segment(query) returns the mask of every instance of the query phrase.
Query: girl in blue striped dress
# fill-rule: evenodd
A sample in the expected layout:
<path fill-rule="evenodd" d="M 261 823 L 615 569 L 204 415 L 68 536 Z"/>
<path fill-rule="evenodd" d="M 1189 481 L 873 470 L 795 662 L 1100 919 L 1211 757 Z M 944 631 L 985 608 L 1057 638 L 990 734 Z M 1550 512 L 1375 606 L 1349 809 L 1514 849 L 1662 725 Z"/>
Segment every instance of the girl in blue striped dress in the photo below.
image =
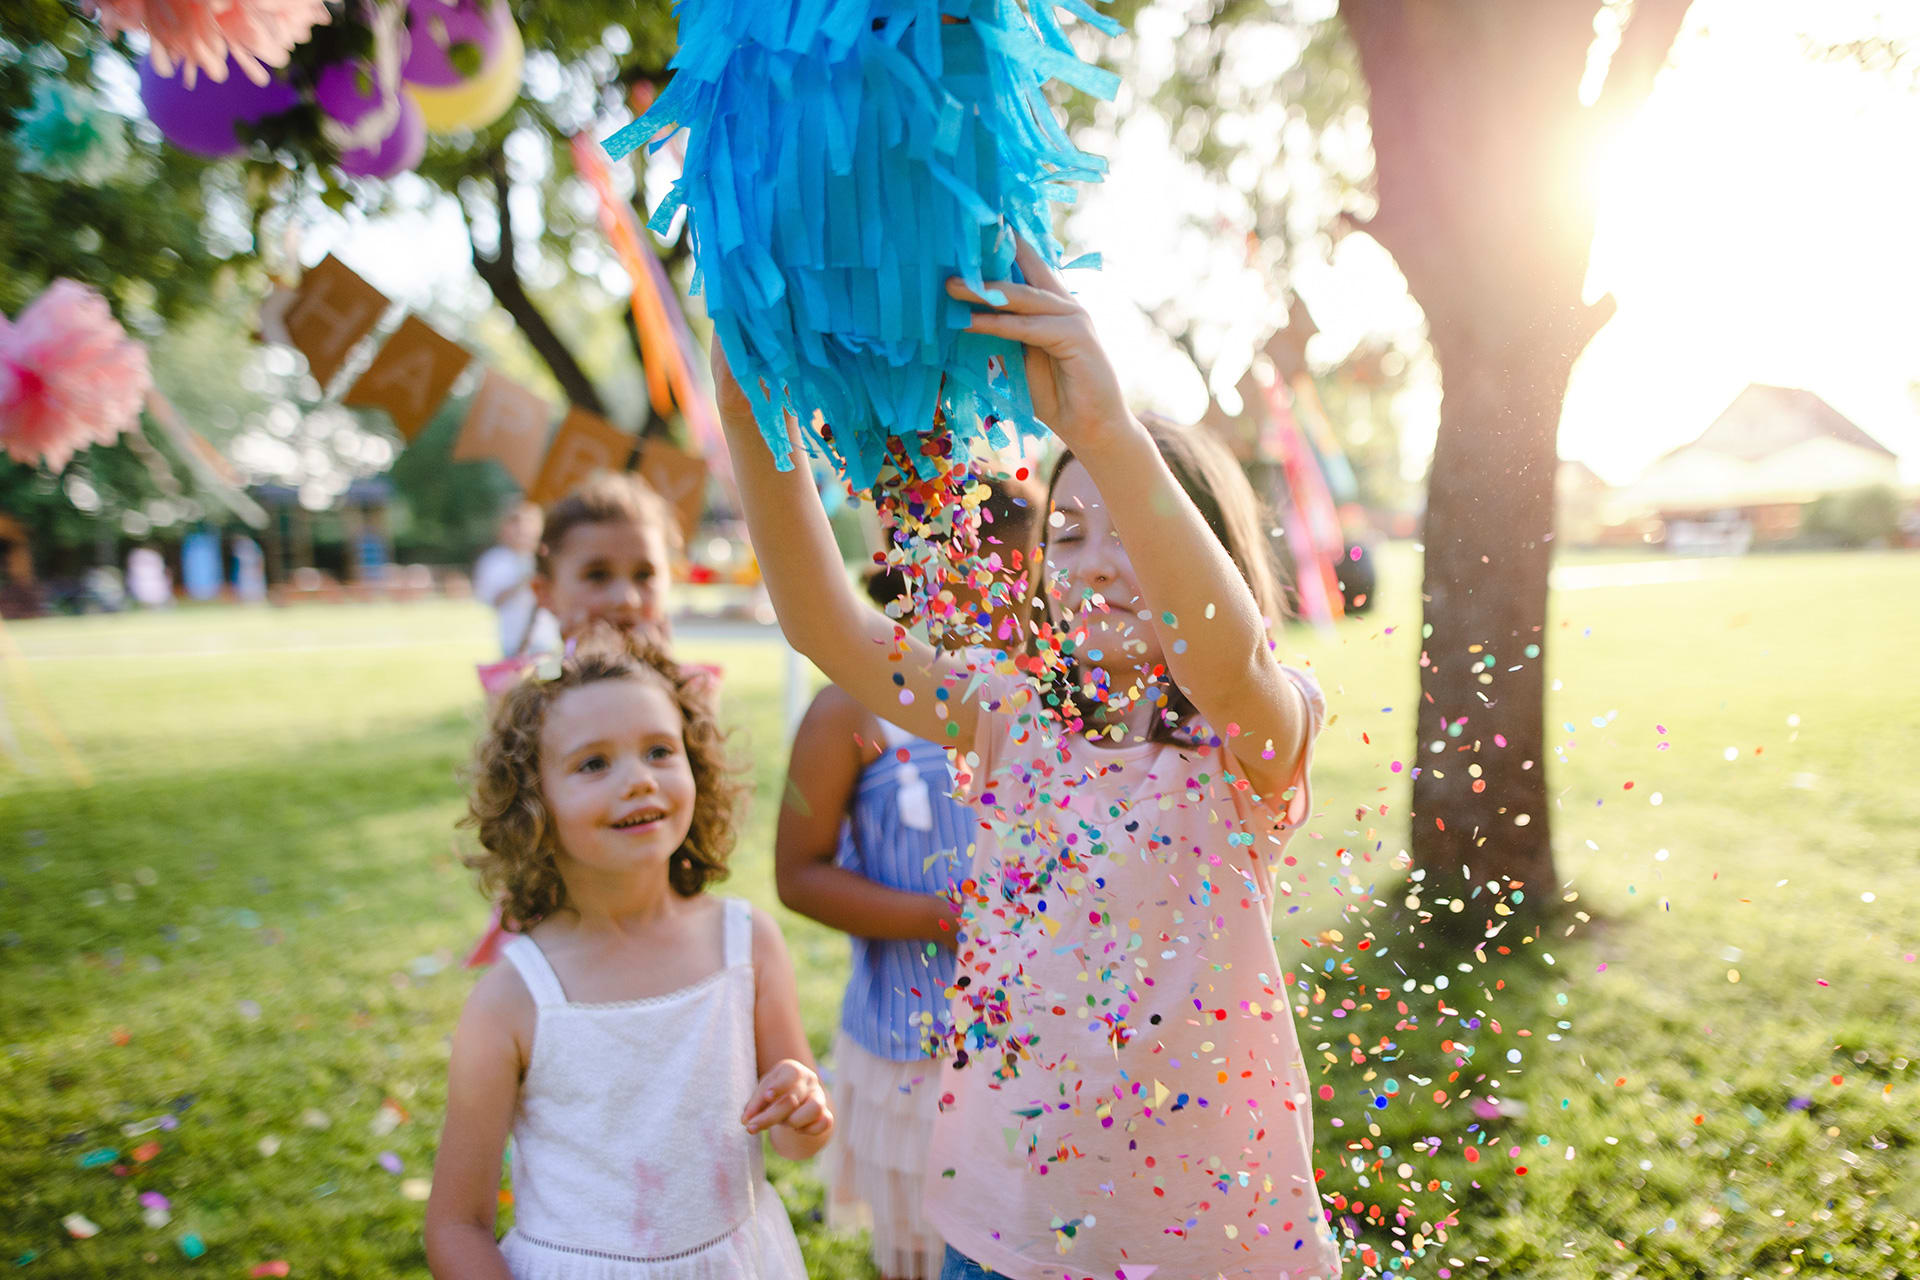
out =
<path fill-rule="evenodd" d="M 936 1280 L 945 1245 L 921 1214 L 927 1148 L 937 1107 L 940 1063 L 923 1046 L 948 1027 L 947 991 L 955 975 L 956 917 L 946 894 L 970 866 L 974 817 L 954 799 L 945 750 L 880 720 L 836 686 L 828 685 L 815 697 L 796 734 L 776 837 L 776 877 L 780 899 L 791 909 L 851 935 L 852 967 L 832 1056 L 838 1127 L 823 1164 L 829 1184 L 829 1223 L 840 1229 L 871 1227 L 873 1262 L 887 1280 Z M 1037 526 L 1024 489 L 990 480 L 989 525 L 982 534 L 982 554 L 997 554 L 1009 574 L 1023 574 Z M 868 593 L 883 607 L 906 594 L 897 571 L 874 575 Z"/>

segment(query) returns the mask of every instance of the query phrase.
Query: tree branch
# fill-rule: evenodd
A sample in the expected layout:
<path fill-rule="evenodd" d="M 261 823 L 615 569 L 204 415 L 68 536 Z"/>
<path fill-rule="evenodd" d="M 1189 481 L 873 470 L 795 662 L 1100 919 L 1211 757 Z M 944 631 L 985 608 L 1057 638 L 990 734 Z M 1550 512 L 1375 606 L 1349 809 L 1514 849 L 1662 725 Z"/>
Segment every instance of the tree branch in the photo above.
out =
<path fill-rule="evenodd" d="M 1611 321 L 1617 310 L 1617 302 L 1611 292 L 1603 295 L 1592 304 L 1581 307 L 1573 327 L 1572 340 L 1569 350 L 1577 354 L 1583 352 L 1592 339 Z"/>
<path fill-rule="evenodd" d="M 497 209 L 498 242 L 492 255 L 485 254 L 474 239 L 471 219 L 468 223 L 471 258 L 476 271 L 546 365 L 570 402 L 606 418 L 607 407 L 591 379 L 527 292 L 517 269 L 510 202 L 511 186 L 503 150 L 496 146 L 485 156 Z"/>
<path fill-rule="evenodd" d="M 1608 72 L 1597 107 L 1608 116 L 1625 113 L 1636 108 L 1650 92 L 1655 78 L 1668 59 L 1675 39 L 1690 7 L 1691 0 L 1634 0 L 1629 21 L 1608 68 Z"/>
<path fill-rule="evenodd" d="M 1171 308 L 1170 304 L 1156 309 L 1148 315 L 1157 328 L 1181 349 L 1205 382 L 1208 370 L 1199 357 L 1193 340 L 1191 325 L 1183 325 L 1176 328 L 1167 318 Z"/>

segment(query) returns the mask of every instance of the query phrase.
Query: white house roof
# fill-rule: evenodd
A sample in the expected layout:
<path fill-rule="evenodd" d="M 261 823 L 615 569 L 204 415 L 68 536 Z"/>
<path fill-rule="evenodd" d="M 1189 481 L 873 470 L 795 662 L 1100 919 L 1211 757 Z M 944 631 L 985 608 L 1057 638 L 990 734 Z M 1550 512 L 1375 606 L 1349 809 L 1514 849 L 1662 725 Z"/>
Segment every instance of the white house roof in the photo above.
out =
<path fill-rule="evenodd" d="M 1873 485 L 1898 483 L 1897 456 L 1809 391 L 1753 384 L 1744 390 L 1697 439 L 1655 461 L 1620 497 L 1625 504 L 1641 508 L 1697 510 L 1812 501 L 1822 494 Z"/>

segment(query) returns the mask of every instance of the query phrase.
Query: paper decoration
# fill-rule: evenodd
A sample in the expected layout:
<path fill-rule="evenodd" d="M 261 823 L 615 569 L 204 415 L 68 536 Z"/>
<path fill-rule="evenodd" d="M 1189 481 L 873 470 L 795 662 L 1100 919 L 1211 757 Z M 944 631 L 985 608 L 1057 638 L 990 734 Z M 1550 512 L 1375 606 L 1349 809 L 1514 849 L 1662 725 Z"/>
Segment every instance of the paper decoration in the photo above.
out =
<path fill-rule="evenodd" d="M 420 105 L 427 128 L 435 133 L 483 129 L 504 114 L 518 98 L 523 78 L 525 55 L 522 37 L 505 0 L 409 0 L 407 21 L 412 42 L 403 72 L 407 93 Z"/>
<path fill-rule="evenodd" d="M 790 410 L 856 490 L 871 488 L 883 468 L 902 460 L 926 475 L 966 461 L 980 445 L 1005 443 L 1005 426 L 1040 435 L 1026 388 L 1022 346 L 967 331 L 972 309 L 947 295 L 945 281 L 956 275 L 976 290 L 1012 276 L 1017 234 L 1053 266 L 1063 257 L 1052 232 L 1053 203 L 1070 200 L 1072 182 L 1098 180 L 1105 165 L 1072 142 L 1044 94 L 1049 79 L 1111 98 L 1118 76 L 1084 61 L 1044 0 L 1023 6 L 1005 0 L 816 4 L 739 0 L 726 4 L 682 4 L 673 78 L 647 113 L 606 141 L 617 159 L 670 128 L 690 132 L 682 176 L 651 219 L 657 233 L 687 210 L 705 305 L 779 467 L 792 466 L 785 415 Z M 1069 7 L 1081 22 L 1112 35 L 1119 25 L 1078 2 Z M 832 425 L 830 439 L 812 428 L 816 412 Z"/>
<path fill-rule="evenodd" d="M 543 449 L 553 414 L 549 403 L 508 377 L 488 369 L 474 398 L 451 457 L 455 460 L 496 459 L 523 491 L 531 491 L 538 477 Z"/>
<path fill-rule="evenodd" d="M 676 511 L 684 540 L 691 541 L 704 508 L 709 469 L 704 460 L 662 440 L 650 439 L 643 443 L 637 471 Z"/>
<path fill-rule="evenodd" d="M 343 43 L 339 56 L 319 67 L 312 80 L 312 102 L 318 109 L 318 136 L 341 156 L 378 150 L 402 125 L 401 67 L 408 47 L 402 6 L 390 2 L 368 3 L 351 16 L 354 25 L 365 33 L 359 40 Z M 387 176 L 383 173 L 368 173 L 364 166 L 357 168 L 345 166 L 347 172 L 371 176 Z M 424 143 L 424 126 L 416 123 Z"/>
<path fill-rule="evenodd" d="M 294 299 L 281 319 L 289 341 L 305 355 L 314 378 L 324 387 L 338 371 L 352 347 L 371 330 L 388 306 L 389 299 L 331 255 L 306 273 Z"/>
<path fill-rule="evenodd" d="M 111 37 L 135 30 L 147 33 L 155 66 L 163 76 L 180 78 L 191 89 L 201 72 L 217 83 L 229 78 L 235 68 L 255 84 L 267 84 L 271 68 L 286 67 L 291 51 L 308 38 L 313 26 L 325 24 L 331 19 L 324 0 L 170 0 L 165 4 L 147 0 L 92 0 L 103 30 Z"/>
<path fill-rule="evenodd" d="M 198 479 L 203 489 L 218 498 L 238 517 L 254 528 L 264 528 L 269 520 L 266 512 L 244 492 L 243 479 L 219 450 L 183 421 L 169 400 L 156 388 L 146 392 L 145 405 L 148 418 L 161 429 Z"/>
<path fill-rule="evenodd" d="M 562 497 L 593 472 L 602 469 L 624 471 L 635 444 L 634 437 L 587 410 L 575 406 L 569 409 L 550 445 L 536 481 L 526 494 L 530 500 L 543 505 Z"/>
<path fill-rule="evenodd" d="M 338 167 L 348 175 L 377 179 L 386 179 L 415 168 L 424 156 L 426 144 L 426 130 L 421 110 L 413 100 L 402 95 L 399 100 L 399 114 L 389 134 L 368 147 L 342 151 Z"/>
<path fill-rule="evenodd" d="M 636 451 L 636 438 L 586 409 L 571 407 L 548 443 L 553 410 L 544 398 L 495 370 L 485 369 L 450 456 L 454 461 L 496 460 L 532 502 L 546 504 L 563 496 L 596 470 L 637 470 L 671 505 L 684 536 L 691 539 L 704 509 L 710 463 L 663 440 L 649 440 Z M 323 384 L 334 376 L 355 344 L 366 336 L 388 300 L 331 256 L 308 273 L 297 290 L 276 286 L 262 307 L 258 337 L 301 347 Z M 409 443 L 418 436 L 471 360 L 471 353 L 411 314 L 404 319 L 341 398 L 342 405 L 385 410 Z M 685 408 L 711 395 L 691 378 L 690 339 L 670 312 L 663 318 L 672 342 L 660 350 L 674 366 L 675 394 L 686 394 Z"/>
<path fill-rule="evenodd" d="M 95 95 L 86 88 L 55 77 L 35 80 L 32 106 L 18 115 L 14 141 L 19 153 L 17 163 L 22 171 L 41 174 L 54 180 L 96 186 L 121 171 L 129 156 L 124 118 L 101 106 Z"/>
<path fill-rule="evenodd" d="M 584 132 L 570 140 L 576 170 L 595 193 L 602 229 L 631 281 L 633 317 L 654 412 L 663 416 L 676 404 L 680 407 L 692 445 L 705 456 L 729 493 L 734 487 L 729 456 L 719 424 L 718 411 L 705 375 L 706 356 L 691 336 L 678 298 L 657 255 L 646 242 L 631 204 L 616 188 L 604 151 Z"/>
<path fill-rule="evenodd" d="M 467 350 L 444 337 L 416 316 L 409 315 L 383 346 L 372 363 L 345 394 L 341 403 L 355 407 L 377 407 L 386 410 L 409 443 L 419 434 L 471 359 Z"/>
<path fill-rule="evenodd" d="M 211 159 L 239 155 L 246 147 L 240 130 L 299 107 L 300 91 L 282 74 L 257 83 L 238 73 L 195 81 L 164 74 L 150 57 L 141 61 L 139 72 L 142 103 L 149 119 L 171 146 Z"/>
<path fill-rule="evenodd" d="M 103 296 L 91 287 L 65 278 L 55 280 L 11 321 L 0 313 L 0 445 L 15 461 L 61 472 L 76 450 L 111 441 L 136 425 L 140 404 L 151 384 L 147 350 L 124 331 Z"/>
<path fill-rule="evenodd" d="M 1295 569 L 1293 584 L 1303 616 L 1323 628 L 1344 615 L 1344 608 L 1335 560 L 1344 541 L 1318 465 L 1293 414 L 1288 386 L 1278 379 L 1264 387 L 1263 399 L 1267 417 L 1262 444 L 1280 463 L 1289 498 L 1279 513 Z"/>

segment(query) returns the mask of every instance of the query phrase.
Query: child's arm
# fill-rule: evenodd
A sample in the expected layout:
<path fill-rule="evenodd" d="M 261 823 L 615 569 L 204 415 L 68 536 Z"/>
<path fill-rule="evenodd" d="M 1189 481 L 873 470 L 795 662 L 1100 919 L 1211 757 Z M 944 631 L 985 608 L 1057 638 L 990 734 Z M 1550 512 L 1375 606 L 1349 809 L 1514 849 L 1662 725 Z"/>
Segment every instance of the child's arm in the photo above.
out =
<path fill-rule="evenodd" d="M 1022 240 L 1017 261 L 1029 284 L 990 283 L 1008 298 L 1005 307 L 995 309 L 968 292 L 957 280 L 948 282 L 951 294 L 979 306 L 969 330 L 1024 342 L 1034 410 L 1088 470 L 1130 561 L 1172 675 L 1210 726 L 1224 735 L 1239 729 L 1232 751 L 1251 783 L 1262 794 L 1276 794 L 1295 780 L 1307 745 L 1309 722 L 1305 700 L 1270 652 L 1257 605 L 1242 575 L 1171 472 L 1142 426 L 1127 407 L 1112 365 L 1098 341 L 1090 318 L 1039 255 Z"/>
<path fill-rule="evenodd" d="M 501 965 L 484 976 L 471 993 L 454 1034 L 446 1112 L 424 1224 L 424 1239 L 431 1273 L 442 1280 L 513 1280 L 494 1237 L 503 1150 L 515 1107 L 534 1016 L 532 1000 L 510 966 Z"/>
<path fill-rule="evenodd" d="M 753 913 L 752 958 L 756 983 L 755 1022 L 756 1058 L 761 1078 L 741 1119 L 749 1133 L 769 1132 L 773 1149 L 786 1159 L 808 1160 L 826 1145 L 834 1124 L 830 1101 L 820 1081 L 800 1017 L 794 974 L 784 941 L 772 917 L 756 908 Z"/>
<path fill-rule="evenodd" d="M 784 474 L 777 469 L 756 425 L 751 404 L 733 377 L 717 338 L 712 344 L 711 357 L 722 419 L 752 543 L 776 616 L 789 643 L 870 711 L 919 737 L 963 753 L 971 749 L 978 709 L 958 695 L 965 686 L 964 659 L 938 652 L 860 600 L 851 585 L 807 467 L 791 415 L 787 420 L 795 465 Z M 948 700 L 936 696 L 943 686 L 951 692 Z"/>
<path fill-rule="evenodd" d="M 928 939 L 951 946 L 955 937 L 952 911 L 942 897 L 890 888 L 835 864 L 840 829 L 849 811 L 862 770 L 869 762 L 859 736 L 875 728 L 871 716 L 845 692 L 830 684 L 818 693 L 796 732 L 775 839 L 776 883 L 780 899 L 787 907 L 842 932 L 874 939 Z"/>

